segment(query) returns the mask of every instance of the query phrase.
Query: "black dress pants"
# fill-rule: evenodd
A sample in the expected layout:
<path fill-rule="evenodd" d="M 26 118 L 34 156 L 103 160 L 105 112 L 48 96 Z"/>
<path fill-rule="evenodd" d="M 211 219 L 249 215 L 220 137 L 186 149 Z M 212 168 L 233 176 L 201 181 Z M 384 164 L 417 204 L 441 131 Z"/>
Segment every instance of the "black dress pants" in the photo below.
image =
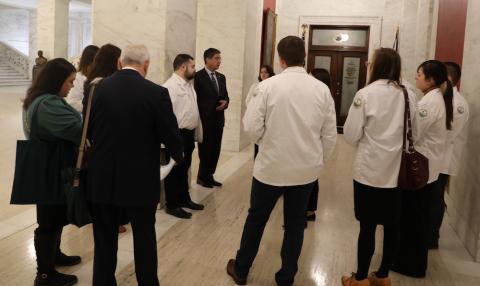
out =
<path fill-rule="evenodd" d="M 203 142 L 198 144 L 198 148 L 200 161 L 198 174 L 198 178 L 208 183 L 213 180 L 213 174 L 215 173 L 217 165 L 220 155 L 223 132 L 224 125 L 224 121 L 218 116 L 213 115 L 212 118 L 202 121 L 203 125 Z"/>
<path fill-rule="evenodd" d="M 314 182 L 314 186 L 309 198 L 308 204 L 307 211 L 311 211 L 313 212 L 317 210 L 318 201 L 319 187 L 318 180 Z"/>
<path fill-rule="evenodd" d="M 403 196 L 401 220 L 401 229 L 398 253 L 395 260 L 392 270 L 401 274 L 412 277 L 420 278 L 425 277 L 428 264 L 428 236 L 430 228 L 429 225 L 429 209 L 432 189 L 437 182 L 433 182 L 418 190 L 407 190 L 403 191 Z"/>
<path fill-rule="evenodd" d="M 241 277 L 246 277 L 253 262 L 257 254 L 266 224 L 273 209 L 278 199 L 283 195 L 284 201 L 284 237 L 281 252 L 282 264 L 281 268 L 275 275 L 278 284 L 293 284 L 294 277 L 298 269 L 298 260 L 302 249 L 304 234 L 304 226 L 306 222 L 306 211 L 309 197 L 315 183 L 310 183 L 305 185 L 280 187 L 265 184 L 253 178 L 249 211 L 246 219 L 239 249 L 236 256 L 236 273 Z"/>
<path fill-rule="evenodd" d="M 188 171 L 191 165 L 192 158 L 192 154 L 195 147 L 194 140 L 194 130 L 180 129 L 183 138 L 184 146 L 184 159 L 178 165 L 174 166 L 169 175 L 166 177 L 164 182 L 165 184 L 166 206 L 171 209 L 182 207 L 183 205 L 191 200 L 189 192 Z"/>
<path fill-rule="evenodd" d="M 435 184 L 432 188 L 431 195 L 429 211 L 429 225 L 430 225 L 428 241 L 429 247 L 438 247 L 438 244 L 440 236 L 440 229 L 443 221 L 446 205 L 444 197 L 445 189 L 448 183 L 449 175 L 444 174 L 440 174 L 438 179 Z"/>
<path fill-rule="evenodd" d="M 121 211 L 123 211 L 128 215 L 132 227 L 134 244 L 134 256 L 136 277 L 139 286 L 158 286 L 159 282 L 157 274 L 157 249 L 155 227 L 156 202 L 149 205 L 134 207 L 119 207 L 114 205 L 100 204 L 93 203 L 91 206 L 93 223 L 93 229 L 95 246 L 94 253 L 93 286 L 116 286 L 115 273 L 117 261 L 118 239 L 118 228 L 121 218 Z"/>

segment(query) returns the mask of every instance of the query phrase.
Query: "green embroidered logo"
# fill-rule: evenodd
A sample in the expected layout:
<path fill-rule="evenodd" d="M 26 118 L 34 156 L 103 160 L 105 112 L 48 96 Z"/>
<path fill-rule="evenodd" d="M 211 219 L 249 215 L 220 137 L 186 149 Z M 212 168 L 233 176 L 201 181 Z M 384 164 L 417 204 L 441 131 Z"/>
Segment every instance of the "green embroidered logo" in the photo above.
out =
<path fill-rule="evenodd" d="M 361 106 L 362 104 L 362 100 L 359 98 L 355 98 L 353 102 L 354 107 L 358 107 L 357 108 Z"/>
<path fill-rule="evenodd" d="M 459 106 L 457 109 L 458 113 L 462 114 L 466 111 L 465 110 L 463 106 Z"/>
<path fill-rule="evenodd" d="M 427 117 L 428 113 L 426 109 L 422 109 L 419 111 L 419 115 L 422 117 Z"/>

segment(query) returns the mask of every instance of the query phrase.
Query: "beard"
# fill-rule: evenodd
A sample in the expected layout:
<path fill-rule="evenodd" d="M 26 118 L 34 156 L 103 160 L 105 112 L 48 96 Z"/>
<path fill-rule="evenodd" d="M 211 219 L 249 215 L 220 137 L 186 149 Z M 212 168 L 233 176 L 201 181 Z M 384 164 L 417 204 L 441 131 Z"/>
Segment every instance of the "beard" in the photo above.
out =
<path fill-rule="evenodd" d="M 191 73 L 185 73 L 185 77 L 187 80 L 191 80 L 194 79 L 196 72 L 194 71 Z"/>

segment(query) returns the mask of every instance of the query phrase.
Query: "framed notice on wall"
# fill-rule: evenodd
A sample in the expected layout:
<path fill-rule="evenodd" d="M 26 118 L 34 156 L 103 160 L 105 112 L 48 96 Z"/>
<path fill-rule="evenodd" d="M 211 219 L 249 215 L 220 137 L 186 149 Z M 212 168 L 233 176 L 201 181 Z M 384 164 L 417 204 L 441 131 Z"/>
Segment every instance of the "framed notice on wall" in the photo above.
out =
<path fill-rule="evenodd" d="M 268 9 L 267 10 L 264 17 L 265 17 L 262 47 L 263 47 L 262 56 L 262 65 L 268 65 L 273 66 L 274 60 L 275 51 L 276 31 L 276 20 L 277 16 L 272 10 Z"/>

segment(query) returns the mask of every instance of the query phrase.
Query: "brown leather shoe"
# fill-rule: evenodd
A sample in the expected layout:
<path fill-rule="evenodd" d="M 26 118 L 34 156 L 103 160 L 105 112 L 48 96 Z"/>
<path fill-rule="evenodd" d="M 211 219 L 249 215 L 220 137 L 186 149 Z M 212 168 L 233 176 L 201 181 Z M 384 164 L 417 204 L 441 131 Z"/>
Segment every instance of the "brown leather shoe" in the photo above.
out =
<path fill-rule="evenodd" d="M 246 285 L 246 278 L 242 278 L 238 277 L 235 271 L 235 263 L 236 263 L 235 259 L 230 259 L 227 264 L 227 265 L 226 269 L 229 276 L 231 276 L 234 281 L 237 285 Z"/>
<path fill-rule="evenodd" d="M 391 282 L 390 278 L 386 277 L 387 278 L 381 278 L 377 277 L 375 272 L 373 272 L 369 275 L 368 279 L 370 283 L 371 286 L 391 286 Z"/>
<path fill-rule="evenodd" d="M 368 279 L 364 279 L 359 281 L 355 279 L 355 273 L 351 273 L 353 274 L 350 276 L 342 276 L 342 285 L 345 286 L 370 286 L 370 283 Z"/>

